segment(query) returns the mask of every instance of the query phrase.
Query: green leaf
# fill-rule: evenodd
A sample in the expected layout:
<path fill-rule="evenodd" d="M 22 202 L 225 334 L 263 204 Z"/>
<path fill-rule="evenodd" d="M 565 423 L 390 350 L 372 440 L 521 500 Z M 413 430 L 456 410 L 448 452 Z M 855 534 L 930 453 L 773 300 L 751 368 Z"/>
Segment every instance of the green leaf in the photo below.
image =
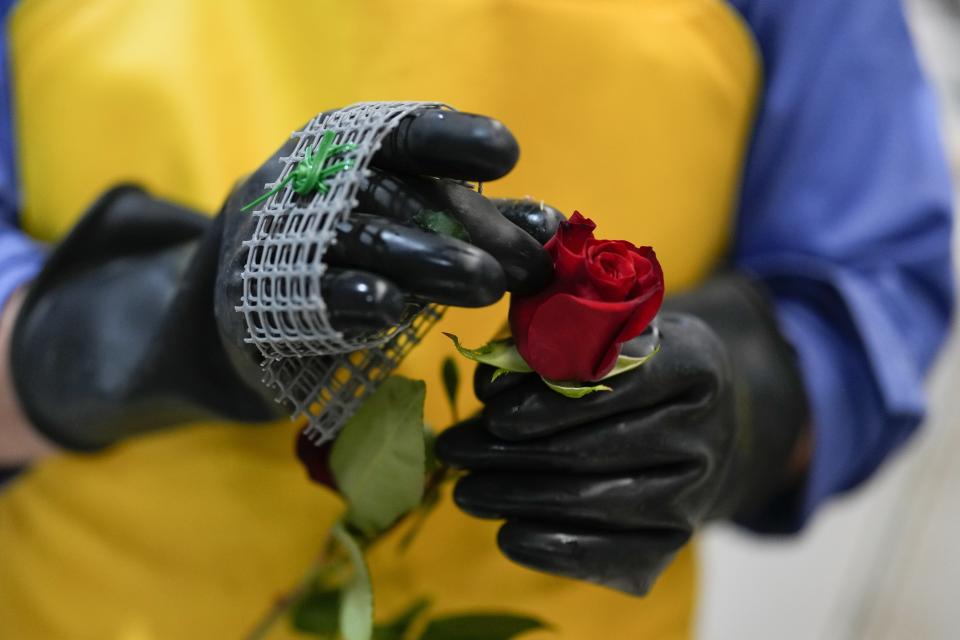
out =
<path fill-rule="evenodd" d="M 535 618 L 510 614 L 477 614 L 473 615 L 447 616 L 434 619 L 430 622 L 420 640 L 509 640 L 529 631 L 549 628 L 546 624 Z"/>
<path fill-rule="evenodd" d="M 326 638 L 332 638 L 336 636 L 339 630 L 340 590 L 314 588 L 296 603 L 292 612 L 291 622 L 296 629 Z"/>
<path fill-rule="evenodd" d="M 331 455 L 330 463 L 340 491 L 348 505 L 347 521 L 366 534 L 373 535 L 386 529 L 399 517 L 419 504 L 424 489 L 425 453 L 423 426 L 424 382 L 393 376 L 385 381 L 345 426 L 335 442 Z"/>
<path fill-rule="evenodd" d="M 494 371 L 491 377 L 491 382 L 493 382 L 504 375 L 511 373 L 512 372 L 508 370 L 503 368 L 499 368 Z"/>
<path fill-rule="evenodd" d="M 606 375 L 600 380 L 606 380 L 634 369 L 644 364 L 660 351 L 659 343 L 649 354 L 641 357 L 634 357 L 622 355 L 619 356 L 615 365 L 611 372 Z"/>
<path fill-rule="evenodd" d="M 385 624 L 375 626 L 373 634 L 373 640 L 404 640 L 413 623 L 430 607 L 431 603 L 427 598 L 422 598 L 417 600 L 406 610 L 393 620 Z"/>
<path fill-rule="evenodd" d="M 442 369 L 442 377 L 445 393 L 451 410 L 451 414 L 455 422 L 459 421 L 457 406 L 457 398 L 460 379 L 459 370 L 456 362 L 453 357 L 448 356 L 443 360 Z"/>
<path fill-rule="evenodd" d="M 604 385 L 593 385 L 584 386 L 574 382 L 560 382 L 547 380 L 546 378 L 541 378 L 546 385 L 553 391 L 569 398 L 577 399 L 596 392 L 607 391 L 612 391 L 611 387 Z"/>
<path fill-rule="evenodd" d="M 371 640 L 373 632 L 373 595 L 370 577 L 360 545 L 347 531 L 342 523 L 338 522 L 333 526 L 332 535 L 346 550 L 353 567 L 353 574 L 341 589 L 339 620 L 340 630 L 345 640 Z"/>
<path fill-rule="evenodd" d="M 577 399 L 593 393 L 613 390 L 609 386 L 600 384 L 596 385 L 585 385 L 577 382 L 559 381 L 552 381 L 542 377 L 545 384 L 554 391 L 569 398 Z M 637 368 L 651 359 L 661 349 L 658 344 L 651 353 L 641 357 L 635 357 L 620 355 L 613 369 L 600 380 L 607 380 Z"/>
<path fill-rule="evenodd" d="M 445 212 L 437 210 L 422 209 L 412 217 L 413 221 L 424 230 L 454 238 L 466 242 L 470 242 L 470 236 L 466 228 L 455 218 Z"/>
<path fill-rule="evenodd" d="M 467 358 L 481 363 L 490 365 L 508 372 L 528 373 L 534 370 L 525 362 L 517 350 L 512 338 L 492 341 L 476 349 L 469 349 L 462 346 L 457 336 L 449 333 L 444 333 L 454 344 L 459 353 Z"/>

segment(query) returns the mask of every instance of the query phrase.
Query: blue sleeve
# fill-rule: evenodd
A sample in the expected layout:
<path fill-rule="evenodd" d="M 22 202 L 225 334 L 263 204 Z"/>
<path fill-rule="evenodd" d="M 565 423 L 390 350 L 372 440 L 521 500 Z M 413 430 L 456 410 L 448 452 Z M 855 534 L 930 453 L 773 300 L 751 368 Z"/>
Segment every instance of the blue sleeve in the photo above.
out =
<path fill-rule="evenodd" d="M 0 309 L 14 291 L 36 275 L 43 261 L 43 253 L 40 247 L 27 237 L 18 227 L 18 207 L 17 179 L 14 149 L 12 110 L 12 94 L 7 33 L 7 17 L 14 2 L 0 0 L 0 16 L 3 28 L 0 32 Z"/>
<path fill-rule="evenodd" d="M 952 220 L 950 178 L 940 139 L 934 100 L 923 78 L 898 0 L 732 0 L 754 31 L 764 58 L 766 86 L 745 175 L 734 247 L 735 264 L 764 281 L 773 293 L 783 331 L 795 346 L 810 398 L 814 435 L 814 455 L 807 485 L 798 494 L 773 506 L 752 527 L 758 530 L 786 532 L 797 530 L 824 499 L 860 484 L 917 427 L 924 415 L 923 379 L 947 331 L 952 304 L 950 244 Z"/>

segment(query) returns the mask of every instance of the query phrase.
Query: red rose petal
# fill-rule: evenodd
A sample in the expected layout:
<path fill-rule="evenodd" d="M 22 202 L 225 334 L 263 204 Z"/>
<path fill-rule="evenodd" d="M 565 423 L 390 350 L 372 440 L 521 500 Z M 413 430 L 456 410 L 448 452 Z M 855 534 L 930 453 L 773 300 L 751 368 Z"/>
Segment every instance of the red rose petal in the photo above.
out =
<path fill-rule="evenodd" d="M 583 253 L 587 242 L 593 238 L 593 232 L 596 226 L 592 221 L 575 212 L 569 221 L 561 222 L 553 238 L 548 241 L 545 248 L 554 259 L 556 275 L 557 279 L 562 282 L 569 282 L 583 277 Z"/>
<path fill-rule="evenodd" d="M 590 219 L 583 216 L 579 211 L 575 211 L 569 220 L 561 224 L 557 231 L 562 231 L 565 238 L 565 242 L 570 250 L 578 253 L 582 251 L 586 241 L 593 238 L 593 233 L 596 228 L 596 224 Z"/>
<path fill-rule="evenodd" d="M 649 289 L 658 287 L 663 288 L 664 279 L 662 269 L 652 248 L 648 246 L 636 248 L 634 255 L 634 260 L 637 277 L 637 283 L 634 289 L 635 293 L 640 293 Z"/>
<path fill-rule="evenodd" d="M 529 329 L 537 309 L 555 292 L 551 290 L 543 292 L 534 296 L 525 297 L 511 296 L 508 318 L 512 336 L 519 352 L 526 359 L 525 354 L 531 350 L 529 344 L 530 334 Z"/>
<path fill-rule="evenodd" d="M 619 337 L 626 332 L 635 330 L 639 318 L 653 318 L 657 309 L 650 297 L 615 303 L 582 299 L 568 294 L 560 293 L 549 297 L 540 304 L 530 305 L 522 314 L 529 319 L 524 340 L 517 339 L 517 348 L 528 364 L 538 373 L 548 379 L 562 381 L 595 381 L 607 374 L 613 368 L 623 341 Z M 643 331 L 645 324 L 635 335 Z"/>
<path fill-rule="evenodd" d="M 643 295 L 630 300 L 637 303 L 634 314 L 630 318 L 623 326 L 615 341 L 620 344 L 629 341 L 643 333 L 656 315 L 662 303 L 664 293 L 663 286 L 649 290 Z"/>
<path fill-rule="evenodd" d="M 585 254 L 587 272 L 590 276 L 589 285 L 592 291 L 586 290 L 582 287 L 578 288 L 577 293 L 586 298 L 607 301 L 624 301 L 635 287 L 636 275 L 633 257 L 629 248 L 623 247 L 620 243 L 604 241 L 590 241 L 587 246 Z"/>

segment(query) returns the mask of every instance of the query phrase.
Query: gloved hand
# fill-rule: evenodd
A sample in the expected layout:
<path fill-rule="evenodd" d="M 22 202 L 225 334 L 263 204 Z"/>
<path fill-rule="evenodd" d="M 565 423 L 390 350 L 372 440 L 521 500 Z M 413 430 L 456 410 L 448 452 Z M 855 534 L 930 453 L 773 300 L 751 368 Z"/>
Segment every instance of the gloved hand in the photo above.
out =
<path fill-rule="evenodd" d="M 290 154 L 296 141 L 290 140 L 232 193 L 214 220 L 126 185 L 104 193 L 56 249 L 30 290 L 16 323 L 11 348 L 12 371 L 18 397 L 28 416 L 41 433 L 60 446 L 81 450 L 97 449 L 134 434 L 204 418 L 256 422 L 278 417 L 285 412 L 261 382 L 260 357 L 254 346 L 244 343 L 248 329 L 236 309 L 242 289 L 241 275 L 254 219 L 240 208 L 264 193 L 264 183 L 280 174 L 280 157 Z M 357 211 L 323 259 L 330 266 L 321 283 L 328 316 L 334 328 L 346 332 L 386 327 L 396 322 L 408 301 L 480 307 L 497 301 L 505 291 L 539 288 L 551 273 L 550 260 L 538 242 L 499 213 L 496 204 L 454 180 L 489 181 L 509 173 L 518 158 L 518 143 L 501 123 L 482 116 L 425 109 L 404 120 L 385 141 L 372 164 L 374 176 L 361 191 Z M 469 233 L 472 244 L 422 230 L 409 221 L 423 209 L 443 210 L 457 218 Z"/>
<path fill-rule="evenodd" d="M 437 453 L 446 463 L 472 471 L 456 485 L 454 496 L 458 506 L 477 517 L 507 520 L 497 536 L 500 548 L 510 559 L 534 569 L 592 582 L 636 595 L 645 594 L 676 553 L 705 520 L 735 516 L 749 519 L 795 481 L 789 461 L 807 420 L 805 396 L 790 347 L 780 335 L 764 295 L 742 275 L 728 275 L 711 280 L 699 290 L 668 302 L 666 307 L 684 311 L 664 311 L 659 320 L 663 348 L 646 365 L 608 381 L 613 390 L 571 400 L 548 390 L 535 375 L 508 374 L 491 383 L 491 367 L 479 367 L 475 379 L 476 395 L 485 405 L 481 416 L 445 431 L 437 442 Z"/>

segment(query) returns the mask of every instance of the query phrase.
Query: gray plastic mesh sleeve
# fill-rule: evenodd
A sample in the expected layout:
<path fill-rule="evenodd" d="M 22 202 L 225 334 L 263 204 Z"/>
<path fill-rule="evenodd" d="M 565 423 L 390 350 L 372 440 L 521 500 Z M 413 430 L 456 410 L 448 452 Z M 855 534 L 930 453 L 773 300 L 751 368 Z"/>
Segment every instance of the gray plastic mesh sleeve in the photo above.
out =
<path fill-rule="evenodd" d="M 309 421 L 305 433 L 318 445 L 331 440 L 360 405 L 394 369 L 439 318 L 443 310 L 432 306 L 410 308 L 399 325 L 384 331 L 348 335 L 331 328 L 321 291 L 321 278 L 327 268 L 322 259 L 328 246 L 336 240 L 336 227 L 348 217 L 357 204 L 356 193 L 369 174 L 368 165 L 384 138 L 405 116 L 418 109 L 446 105 L 422 102 L 362 103 L 316 116 L 307 126 L 291 135 L 298 140 L 292 155 L 282 158 L 283 168 L 274 181 L 265 185 L 267 191 L 283 181 L 303 158 L 308 149 L 315 148 L 325 131 L 336 132 L 336 144 L 353 143 L 356 148 L 327 162 L 350 159 L 353 165 L 326 180 L 327 192 L 316 191 L 312 196 L 298 196 L 289 184 L 261 204 L 252 214 L 256 221 L 252 238 L 245 243 L 249 250 L 243 275 L 243 295 L 237 310 L 244 315 L 249 335 L 247 341 L 256 345 L 263 357 L 264 382 L 277 391 L 277 400 L 291 407 L 294 419 L 303 415 Z"/>

